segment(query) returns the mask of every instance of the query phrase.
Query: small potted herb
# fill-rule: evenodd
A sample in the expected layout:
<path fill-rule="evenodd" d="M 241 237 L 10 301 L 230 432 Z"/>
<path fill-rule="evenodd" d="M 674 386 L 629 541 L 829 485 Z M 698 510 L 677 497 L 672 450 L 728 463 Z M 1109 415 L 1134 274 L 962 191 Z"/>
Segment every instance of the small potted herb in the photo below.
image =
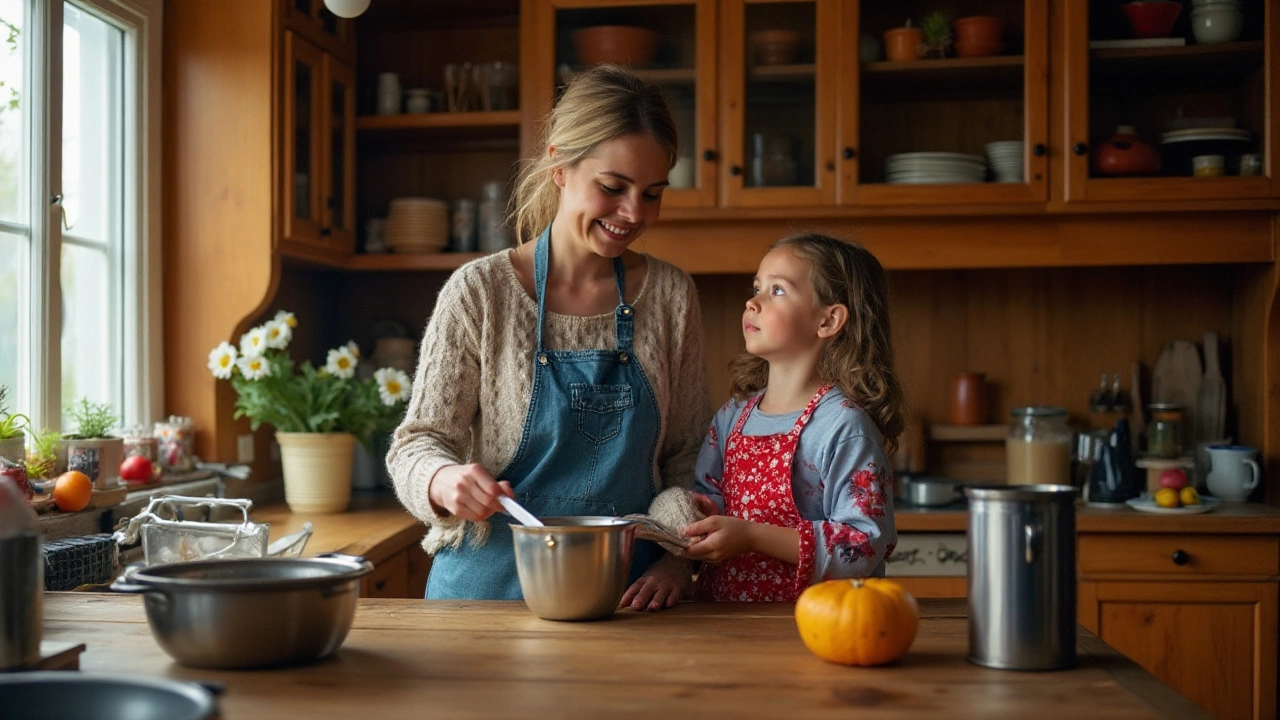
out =
<path fill-rule="evenodd" d="M 923 35 L 924 52 L 922 57 L 938 59 L 947 58 L 951 53 L 953 40 L 951 16 L 943 11 L 934 11 L 924 17 L 921 23 L 921 28 Z"/>
<path fill-rule="evenodd" d="M 30 440 L 26 450 L 25 468 L 28 476 L 33 482 L 50 481 L 55 480 L 60 445 L 63 437 L 61 433 L 52 429 L 45 429 L 38 432 L 33 431 L 29 432 Z"/>
<path fill-rule="evenodd" d="M 111 489 L 119 485 L 119 470 L 123 457 L 123 438 L 109 435 L 110 430 L 118 424 L 118 418 L 109 404 L 98 404 L 83 398 L 67 411 L 76 426 L 76 433 L 62 437 L 59 468 L 63 470 L 76 470 L 88 476 L 97 490 Z"/>
<path fill-rule="evenodd" d="M 0 385 L 0 457 L 6 458 L 15 463 L 23 463 L 25 458 L 24 439 L 24 429 L 30 424 L 27 416 L 16 413 L 10 413 L 7 406 L 6 397 L 8 390 L 7 386 Z"/>

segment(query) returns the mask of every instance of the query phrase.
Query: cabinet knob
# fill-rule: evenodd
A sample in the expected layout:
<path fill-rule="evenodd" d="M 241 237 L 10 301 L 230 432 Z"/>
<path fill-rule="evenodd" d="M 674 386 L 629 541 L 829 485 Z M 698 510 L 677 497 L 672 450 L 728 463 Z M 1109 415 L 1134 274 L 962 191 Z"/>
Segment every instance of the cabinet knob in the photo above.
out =
<path fill-rule="evenodd" d="M 375 583 L 375 589 L 380 592 L 386 589 L 387 580 L 380 580 Z"/>
<path fill-rule="evenodd" d="M 845 147 L 842 152 L 842 157 L 847 160 L 852 159 L 856 156 L 856 152 L 854 148 L 850 147 Z"/>
<path fill-rule="evenodd" d="M 739 165 L 734 165 L 730 167 L 730 174 L 734 176 L 740 176 L 742 173 L 742 169 Z"/>
<path fill-rule="evenodd" d="M 717 156 L 716 151 L 712 149 L 708 149 L 703 151 L 702 157 L 704 161 L 709 162 L 715 161 Z"/>
<path fill-rule="evenodd" d="M 1073 146 L 1073 151 L 1076 155 L 1080 155 L 1082 156 L 1088 153 L 1088 145 L 1083 142 L 1078 142 Z"/>
<path fill-rule="evenodd" d="M 1172 560 L 1175 565 L 1182 566 L 1186 565 L 1189 561 L 1189 556 L 1183 549 L 1176 549 L 1172 555 Z"/>
<path fill-rule="evenodd" d="M 1047 151 L 1047 146 L 1043 143 L 1037 143 L 1033 148 L 1033 154 L 1037 156 L 1042 156 L 1046 155 Z"/>
<path fill-rule="evenodd" d="M 332 197 L 328 197 L 326 200 L 326 207 L 329 209 L 334 209 L 336 206 L 336 200 Z"/>
<path fill-rule="evenodd" d="M 330 236 L 332 231 L 328 226 L 320 228 L 319 233 L 321 236 L 326 237 Z"/>

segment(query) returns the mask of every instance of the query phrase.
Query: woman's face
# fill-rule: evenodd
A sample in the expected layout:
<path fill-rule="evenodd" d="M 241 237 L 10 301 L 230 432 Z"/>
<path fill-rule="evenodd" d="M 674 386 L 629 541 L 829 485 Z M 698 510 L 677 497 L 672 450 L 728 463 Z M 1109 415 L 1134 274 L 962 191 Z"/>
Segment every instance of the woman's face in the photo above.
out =
<path fill-rule="evenodd" d="M 603 143 L 575 166 L 558 169 L 553 176 L 561 191 L 560 204 L 554 224 L 557 233 L 566 231 L 574 242 L 596 254 L 610 258 L 620 256 L 658 216 L 670 166 L 669 154 L 652 136 L 641 132 L 621 136 Z"/>

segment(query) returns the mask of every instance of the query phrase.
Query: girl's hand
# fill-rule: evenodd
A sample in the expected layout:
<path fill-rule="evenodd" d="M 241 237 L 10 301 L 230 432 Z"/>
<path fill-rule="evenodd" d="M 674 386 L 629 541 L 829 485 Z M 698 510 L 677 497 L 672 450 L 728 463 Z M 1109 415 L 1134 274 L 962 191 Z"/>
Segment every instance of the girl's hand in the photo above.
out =
<path fill-rule="evenodd" d="M 620 601 L 619 607 L 628 607 L 640 611 L 645 610 L 654 611 L 674 606 L 692 586 L 692 577 L 687 564 L 668 554 L 659 559 L 649 570 L 627 589 Z"/>
<path fill-rule="evenodd" d="M 696 509 L 706 516 L 710 516 L 722 514 L 716 502 L 706 495 L 701 493 L 692 493 Z"/>
<path fill-rule="evenodd" d="M 713 515 L 685 526 L 682 532 L 687 537 L 703 537 L 685 550 L 692 559 L 718 564 L 744 553 L 753 550 L 753 530 L 755 523 L 738 518 L 722 515 Z"/>
<path fill-rule="evenodd" d="M 462 465 L 448 465 L 440 468 L 429 483 L 428 491 L 429 499 L 438 511 L 441 507 L 448 513 L 466 520 L 483 521 L 502 509 L 497 497 L 504 495 L 514 498 L 514 493 L 508 481 L 497 482 L 483 465 L 473 463 Z"/>

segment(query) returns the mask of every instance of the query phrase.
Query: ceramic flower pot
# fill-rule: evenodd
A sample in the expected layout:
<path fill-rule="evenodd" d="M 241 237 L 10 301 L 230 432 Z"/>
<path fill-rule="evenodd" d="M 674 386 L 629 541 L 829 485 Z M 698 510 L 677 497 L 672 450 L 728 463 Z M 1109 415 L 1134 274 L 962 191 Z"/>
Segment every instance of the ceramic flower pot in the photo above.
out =
<path fill-rule="evenodd" d="M 286 502 L 294 513 L 338 513 L 346 510 L 351 498 L 353 463 L 356 439 L 351 433 L 299 433 L 277 432 L 276 437 L 280 446 Z"/>
<path fill-rule="evenodd" d="M 25 438 L 22 434 L 12 438 L 0 439 L 0 456 L 16 463 L 21 463 L 25 461 L 26 454 L 25 447 Z"/>
<path fill-rule="evenodd" d="M 890 61 L 909 61 L 919 59 L 924 38 L 922 29 L 915 27 L 899 27 L 885 31 L 884 38 L 885 56 Z"/>
<path fill-rule="evenodd" d="M 82 438 L 68 435 L 61 440 L 56 469 L 57 474 L 73 470 L 81 472 L 91 479 L 94 490 L 105 490 L 115 488 L 120 484 L 119 471 L 123 456 L 124 438 L 113 437 L 103 438 Z"/>

